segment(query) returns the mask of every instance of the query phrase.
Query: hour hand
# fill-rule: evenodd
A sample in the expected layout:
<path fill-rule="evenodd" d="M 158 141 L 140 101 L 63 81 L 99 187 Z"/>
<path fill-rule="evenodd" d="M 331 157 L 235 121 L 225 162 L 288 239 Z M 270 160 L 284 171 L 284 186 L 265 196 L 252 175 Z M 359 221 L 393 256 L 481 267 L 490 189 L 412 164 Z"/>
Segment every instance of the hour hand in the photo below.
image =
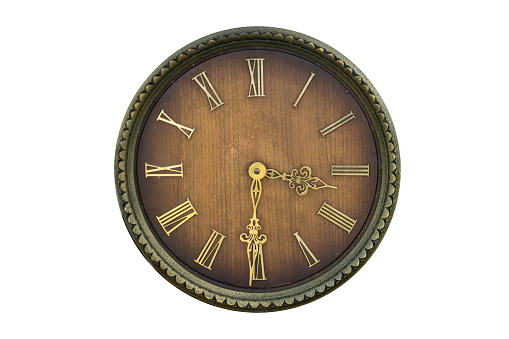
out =
<path fill-rule="evenodd" d="M 281 174 L 281 173 L 274 169 L 266 169 L 266 177 L 270 179 L 276 179 L 280 178 L 284 181 L 288 181 L 291 189 L 295 188 L 297 194 L 302 195 L 307 194 L 309 188 L 315 190 L 325 188 L 331 188 L 335 189 L 338 187 L 332 186 L 327 184 L 317 177 L 311 177 L 311 169 L 307 166 L 303 166 L 300 170 L 294 169 L 288 175 L 286 172 Z"/>

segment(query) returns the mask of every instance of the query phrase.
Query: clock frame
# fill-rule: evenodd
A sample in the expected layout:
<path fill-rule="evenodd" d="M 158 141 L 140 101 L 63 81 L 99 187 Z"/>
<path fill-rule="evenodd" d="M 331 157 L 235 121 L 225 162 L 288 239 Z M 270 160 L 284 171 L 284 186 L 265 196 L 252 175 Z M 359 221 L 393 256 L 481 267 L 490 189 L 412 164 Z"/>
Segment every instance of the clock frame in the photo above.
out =
<path fill-rule="evenodd" d="M 195 41 L 171 56 L 156 69 L 143 84 L 131 103 L 123 121 L 117 144 L 115 159 L 115 175 L 118 200 L 127 229 L 141 252 L 157 271 L 176 287 L 198 299 L 216 306 L 243 311 L 273 311 L 298 306 L 327 294 L 341 285 L 360 269 L 377 247 L 384 235 L 394 212 L 399 187 L 400 165 L 398 146 L 393 124 L 382 100 L 370 82 L 355 65 L 334 49 L 319 41 L 299 33 L 281 29 L 260 27 L 249 27 L 220 32 Z M 355 97 L 371 127 L 377 151 L 377 166 L 371 170 L 377 173 L 376 202 L 371 208 L 365 223 L 347 252 L 330 267 L 307 279 L 281 287 L 266 290 L 253 288 L 234 288 L 204 277 L 173 256 L 157 234 L 143 207 L 138 180 L 140 170 L 137 161 L 142 133 L 146 120 L 167 89 L 194 66 L 219 55 L 249 49 L 270 49 L 301 57 L 318 65 L 341 81 Z M 191 128 L 171 119 L 170 114 L 162 109 L 157 119 L 178 129 L 189 139 L 195 131 Z M 225 103 L 217 93 L 211 92 L 212 100 L 208 100 L 211 112 Z M 266 94 L 266 89 L 255 83 L 248 89 L 247 96 L 261 96 Z M 198 73 L 193 80 L 204 86 L 211 85 L 206 73 Z M 225 235 L 213 229 L 209 240 L 219 242 L 224 240 Z M 312 73 L 294 102 L 296 107 L 313 77 Z M 260 62 L 253 59 L 252 63 L 246 59 L 250 71 L 255 72 Z M 304 252 L 307 247 L 297 231 L 294 237 Z M 182 164 L 172 164 L 171 173 L 182 174 Z M 179 205 L 197 213 L 188 199 Z M 323 137 L 335 126 L 331 124 L 320 131 Z M 325 208 L 335 213 L 325 200 L 317 215 Z M 282 178 L 282 173 L 271 171 L 272 177 Z M 154 167 L 145 168 L 145 173 L 156 170 L 156 165 L 147 165 Z M 246 231 L 242 223 L 238 225 L 239 234 Z M 332 165 L 332 172 L 342 170 L 337 166 Z M 345 120 L 337 123 L 347 123 L 349 115 L 345 114 Z M 280 190 L 289 189 L 281 183 Z M 169 235 L 173 229 L 164 229 Z M 198 255 L 196 262 L 204 261 Z M 246 219 L 250 212 L 246 208 Z M 289 172 L 293 168 L 283 168 Z M 262 231 L 264 222 L 261 218 Z"/>

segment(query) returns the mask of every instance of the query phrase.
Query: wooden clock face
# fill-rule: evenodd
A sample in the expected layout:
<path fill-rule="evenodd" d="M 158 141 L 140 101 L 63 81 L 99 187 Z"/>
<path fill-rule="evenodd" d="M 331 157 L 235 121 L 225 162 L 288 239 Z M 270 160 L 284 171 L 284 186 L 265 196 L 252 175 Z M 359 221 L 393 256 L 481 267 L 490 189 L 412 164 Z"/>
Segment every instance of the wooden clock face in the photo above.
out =
<path fill-rule="evenodd" d="M 273 47 L 257 47 L 232 49 L 211 55 L 190 66 L 169 84 L 154 102 L 141 125 L 134 160 L 136 188 L 144 218 L 158 243 L 181 267 L 206 282 L 232 290 L 245 292 L 276 291 L 307 283 L 329 270 L 347 255 L 355 246 L 372 218 L 379 194 L 381 160 L 375 128 L 360 100 L 346 83 L 323 65 L 301 55 Z"/>
<path fill-rule="evenodd" d="M 117 194 L 124 221 L 131 236 L 143 255 L 164 278 L 181 290 L 202 301 L 224 308 L 257 312 L 279 310 L 301 305 L 333 291 L 358 271 L 377 247 L 384 235 L 394 212 L 399 186 L 400 163 L 398 145 L 393 125 L 382 100 L 369 81 L 356 66 L 335 50 L 312 38 L 284 29 L 247 27 L 220 32 L 194 42 L 172 55 L 151 74 L 135 96 L 124 118 L 117 143 L 115 170 Z"/>

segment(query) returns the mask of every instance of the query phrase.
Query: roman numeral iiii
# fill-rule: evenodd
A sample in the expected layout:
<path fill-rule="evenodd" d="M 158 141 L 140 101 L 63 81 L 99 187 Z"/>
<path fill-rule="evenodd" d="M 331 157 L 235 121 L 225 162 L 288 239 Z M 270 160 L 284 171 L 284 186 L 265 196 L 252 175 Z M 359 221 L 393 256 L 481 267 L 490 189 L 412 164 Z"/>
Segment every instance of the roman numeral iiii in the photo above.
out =
<path fill-rule="evenodd" d="M 328 204 L 325 200 L 317 214 L 323 217 L 349 233 L 350 233 L 356 223 L 356 220 L 354 220 L 338 210 Z"/>

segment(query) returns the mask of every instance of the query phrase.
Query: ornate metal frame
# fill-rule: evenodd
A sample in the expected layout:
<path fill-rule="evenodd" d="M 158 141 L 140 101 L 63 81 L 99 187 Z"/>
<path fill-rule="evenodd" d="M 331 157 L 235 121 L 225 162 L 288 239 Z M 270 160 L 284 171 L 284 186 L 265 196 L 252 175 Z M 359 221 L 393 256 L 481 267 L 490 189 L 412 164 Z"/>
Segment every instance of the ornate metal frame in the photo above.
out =
<path fill-rule="evenodd" d="M 136 94 L 129 107 L 122 123 L 116 148 L 115 161 L 115 181 L 118 200 L 124 221 L 131 236 L 142 253 L 158 272 L 175 286 L 196 298 L 216 306 L 243 311 L 273 311 L 298 306 L 327 294 L 344 283 L 358 271 L 376 249 L 386 232 L 395 209 L 398 194 L 400 178 L 400 161 L 398 144 L 393 124 L 381 97 L 367 78 L 354 64 L 333 48 L 317 40 L 302 34 L 282 29 L 262 27 L 246 27 L 219 32 L 195 41 L 166 59 L 146 80 Z M 195 62 L 221 51 L 246 46 L 270 46 L 300 54 L 317 62 L 337 75 L 352 88 L 366 110 L 376 131 L 382 163 L 380 197 L 372 218 L 365 232 L 349 254 L 329 271 L 310 281 L 292 288 L 275 292 L 257 292 L 249 293 L 236 291 L 213 285 L 188 272 L 170 257 L 160 245 L 150 230 L 141 210 L 136 190 L 134 174 L 134 156 L 140 128 L 145 116 L 154 102 L 171 82 Z"/>

